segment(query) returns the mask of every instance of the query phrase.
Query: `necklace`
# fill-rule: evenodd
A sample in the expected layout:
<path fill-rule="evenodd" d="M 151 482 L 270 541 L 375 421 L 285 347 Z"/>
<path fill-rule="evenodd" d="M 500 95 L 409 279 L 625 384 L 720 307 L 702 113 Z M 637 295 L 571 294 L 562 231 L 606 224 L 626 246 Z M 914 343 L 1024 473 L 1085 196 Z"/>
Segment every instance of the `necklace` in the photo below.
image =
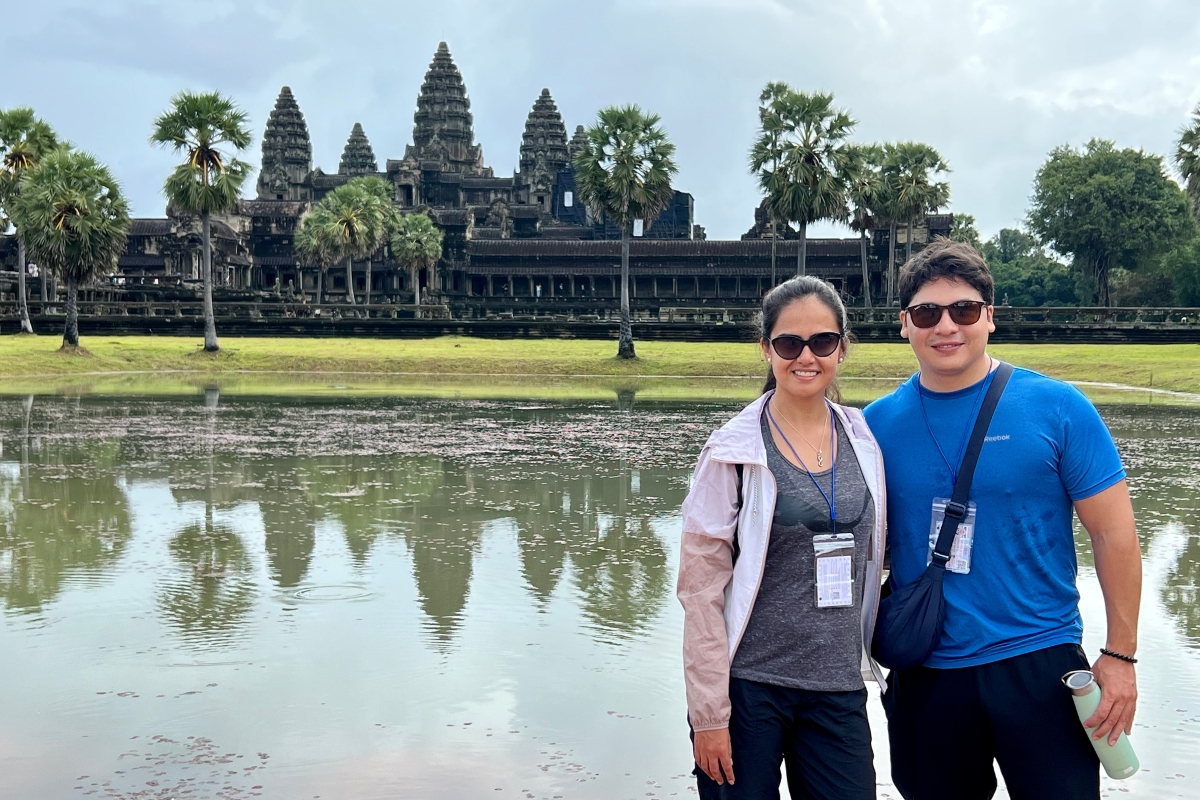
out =
<path fill-rule="evenodd" d="M 804 435 L 798 428 L 791 423 L 785 415 L 781 414 L 786 424 L 801 437 L 804 442 L 812 449 L 816 452 L 817 458 L 817 466 L 823 469 L 824 463 L 823 443 L 820 447 L 815 447 Z M 827 417 L 823 425 L 820 439 L 824 439 L 825 425 L 830 421 Z"/>

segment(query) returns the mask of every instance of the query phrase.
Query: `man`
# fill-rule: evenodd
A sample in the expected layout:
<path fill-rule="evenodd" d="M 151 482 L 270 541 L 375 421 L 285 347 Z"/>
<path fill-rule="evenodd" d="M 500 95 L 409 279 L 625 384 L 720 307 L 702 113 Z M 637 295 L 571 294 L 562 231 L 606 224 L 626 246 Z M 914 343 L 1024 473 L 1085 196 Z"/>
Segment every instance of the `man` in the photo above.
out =
<path fill-rule="evenodd" d="M 886 698 L 894 782 L 907 800 L 991 798 L 996 786 L 993 762 L 998 763 L 1013 800 L 1099 798 L 1099 764 L 1061 679 L 1067 671 L 1089 668 L 1082 650 L 1072 511 L 1090 536 L 1107 615 L 1107 646 L 1092 666 L 1104 699 L 1089 723 L 1112 742 L 1132 726 L 1137 695 L 1135 669 L 1141 576 L 1140 550 L 1122 463 L 1108 430 L 1089 401 L 1076 388 L 1025 369 L 1016 369 L 994 413 L 973 479 L 974 537 L 944 576 L 946 615 L 940 641 L 924 666 L 890 674 Z M 941 516 L 934 508 L 935 498 L 948 498 L 984 393 L 999 362 L 987 354 L 988 334 L 994 331 L 994 282 L 982 257 L 968 245 L 939 238 L 903 266 L 899 278 L 901 335 L 910 341 L 921 371 L 891 394 L 869 405 L 865 415 L 881 446 L 885 461 L 891 569 L 897 589 L 917 579 L 929 563 L 931 531 Z"/>

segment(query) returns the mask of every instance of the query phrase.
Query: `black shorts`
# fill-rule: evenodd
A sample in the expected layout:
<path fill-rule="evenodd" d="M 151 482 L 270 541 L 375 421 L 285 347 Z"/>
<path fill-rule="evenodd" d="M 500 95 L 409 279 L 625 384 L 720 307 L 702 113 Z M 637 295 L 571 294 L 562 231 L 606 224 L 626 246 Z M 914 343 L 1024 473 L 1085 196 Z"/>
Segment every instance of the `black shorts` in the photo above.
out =
<path fill-rule="evenodd" d="M 866 712 L 867 691 L 827 692 L 803 690 L 732 678 L 729 687 L 731 706 L 730 734 L 735 785 L 719 785 L 696 767 L 700 800 L 778 800 L 782 765 L 786 761 L 789 792 L 793 800 L 875 800 L 876 791 L 870 730 Z"/>
<path fill-rule="evenodd" d="M 1012 800 L 1096 800 L 1099 796 L 1099 762 L 1076 713 L 1070 693 L 1061 683 L 1062 676 L 1071 670 L 1090 669 L 1081 647 L 1066 643 L 980 666 L 950 669 L 916 668 L 889 675 L 884 705 L 888 718 L 893 781 L 905 800 L 987 800 L 997 790 L 993 761 L 998 763 Z"/>

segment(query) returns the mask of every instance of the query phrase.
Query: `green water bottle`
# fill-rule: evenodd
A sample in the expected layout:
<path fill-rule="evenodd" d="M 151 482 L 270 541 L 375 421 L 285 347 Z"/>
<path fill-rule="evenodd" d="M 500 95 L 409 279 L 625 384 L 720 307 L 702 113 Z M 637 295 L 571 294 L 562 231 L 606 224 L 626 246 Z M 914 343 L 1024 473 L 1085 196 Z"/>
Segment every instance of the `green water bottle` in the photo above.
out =
<path fill-rule="evenodd" d="M 1107 736 L 1097 741 L 1092 735 L 1097 727 L 1086 728 L 1089 739 L 1109 777 L 1118 780 L 1128 778 L 1137 772 L 1140 767 L 1138 759 L 1125 733 L 1121 732 L 1116 745 L 1109 745 Z M 1081 722 L 1087 720 L 1097 709 L 1101 700 L 1101 690 L 1092 672 L 1087 670 L 1079 670 L 1066 673 L 1062 679 L 1067 688 L 1071 690 L 1077 713 Z"/>

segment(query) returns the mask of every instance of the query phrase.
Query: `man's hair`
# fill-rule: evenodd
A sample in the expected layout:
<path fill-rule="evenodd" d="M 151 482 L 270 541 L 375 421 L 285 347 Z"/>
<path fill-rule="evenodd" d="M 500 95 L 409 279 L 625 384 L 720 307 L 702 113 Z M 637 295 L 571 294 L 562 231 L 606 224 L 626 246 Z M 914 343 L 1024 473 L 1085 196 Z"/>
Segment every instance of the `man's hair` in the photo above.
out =
<path fill-rule="evenodd" d="M 926 284 L 942 278 L 947 278 L 967 284 L 976 289 L 987 304 L 992 305 L 995 297 L 994 281 L 985 260 L 975 248 L 967 244 L 939 236 L 901 267 L 898 279 L 898 288 L 901 308 L 907 308 L 915 294 Z"/>

